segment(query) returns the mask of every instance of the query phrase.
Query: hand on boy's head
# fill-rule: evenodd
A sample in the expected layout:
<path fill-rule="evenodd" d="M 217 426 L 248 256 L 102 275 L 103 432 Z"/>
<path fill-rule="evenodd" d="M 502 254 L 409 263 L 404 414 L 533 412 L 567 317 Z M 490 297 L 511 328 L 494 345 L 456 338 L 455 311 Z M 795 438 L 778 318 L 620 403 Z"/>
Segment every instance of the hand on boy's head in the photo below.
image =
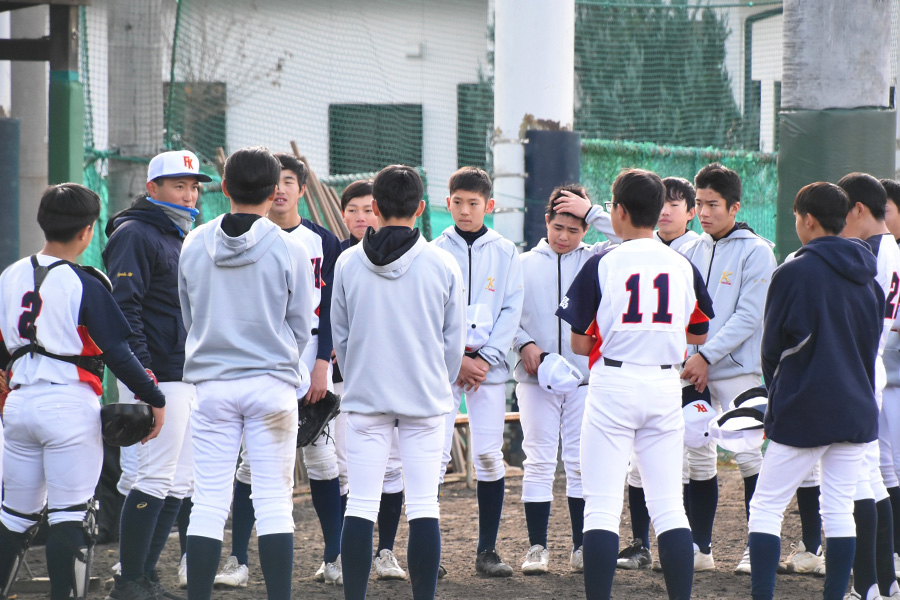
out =
<path fill-rule="evenodd" d="M 571 214 L 576 217 L 584 219 L 592 206 L 590 200 L 584 197 L 567 190 L 563 190 L 559 193 L 563 194 L 554 202 L 554 209 L 558 212 Z"/>

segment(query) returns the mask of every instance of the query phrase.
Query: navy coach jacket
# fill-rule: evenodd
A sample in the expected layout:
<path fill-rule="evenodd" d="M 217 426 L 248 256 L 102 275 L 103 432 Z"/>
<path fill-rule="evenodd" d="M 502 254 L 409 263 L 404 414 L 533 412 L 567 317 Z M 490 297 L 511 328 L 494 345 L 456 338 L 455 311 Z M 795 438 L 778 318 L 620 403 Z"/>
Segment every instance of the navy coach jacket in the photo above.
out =
<path fill-rule="evenodd" d="M 138 197 L 130 208 L 115 215 L 108 221 L 106 232 L 109 239 L 102 255 L 113 289 L 113 295 L 133 331 L 128 340 L 132 350 L 144 367 L 152 370 L 160 382 L 182 381 L 186 334 L 181 314 L 178 290 L 178 266 L 183 240 L 182 234 L 169 217 L 145 197 Z"/>

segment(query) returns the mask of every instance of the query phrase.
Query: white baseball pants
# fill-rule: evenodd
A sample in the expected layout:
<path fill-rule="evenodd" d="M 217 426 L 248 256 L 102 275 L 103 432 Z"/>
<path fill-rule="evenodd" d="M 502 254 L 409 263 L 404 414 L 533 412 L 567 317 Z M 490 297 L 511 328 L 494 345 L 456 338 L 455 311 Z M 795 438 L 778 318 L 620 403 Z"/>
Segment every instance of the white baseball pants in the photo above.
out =
<path fill-rule="evenodd" d="M 438 493 L 445 425 L 445 417 L 441 415 L 432 417 L 416 418 L 393 414 L 365 415 L 358 413 L 347 413 L 347 458 L 350 494 L 347 505 L 346 516 L 354 516 L 375 522 L 379 511 L 385 470 L 388 462 L 395 428 L 399 435 L 399 446 L 405 490 L 405 503 L 407 519 L 428 518 L 439 518 Z"/>
<path fill-rule="evenodd" d="M 601 529 L 618 533 L 623 501 L 622 486 L 631 454 L 634 450 L 643 480 L 648 511 L 657 535 L 673 529 L 690 527 L 683 506 L 681 478 L 684 426 L 681 408 L 681 385 L 676 371 L 655 366 L 642 366 L 625 363 L 620 367 L 605 366 L 601 360 L 592 368 L 581 437 L 582 475 L 585 504 L 584 531 Z"/>
<path fill-rule="evenodd" d="M 900 486 L 900 447 L 900 386 L 886 386 L 883 391 L 883 403 L 881 412 L 879 416 L 879 433 L 878 440 L 880 455 L 880 468 L 884 486 L 888 488 Z"/>
<path fill-rule="evenodd" d="M 349 486 L 347 468 L 347 452 L 346 443 L 347 413 L 342 412 L 335 418 L 333 432 L 341 491 L 342 496 L 349 493 Z M 383 493 L 391 494 L 400 492 L 404 489 L 401 463 L 399 449 L 399 433 L 396 426 L 392 438 L 392 443 L 388 463 L 384 474 Z M 342 387 L 342 383 L 336 384 Z"/>
<path fill-rule="evenodd" d="M 296 453 L 297 419 L 296 389 L 286 382 L 268 375 L 230 381 L 208 381 L 197 384 L 197 402 L 191 417 L 195 486 L 191 519 L 188 534 L 222 540 L 226 521 L 231 504 L 236 463 L 243 438 L 253 465 L 251 481 L 258 536 L 293 532 L 292 504 L 293 470 Z"/>
<path fill-rule="evenodd" d="M 729 409 L 731 402 L 741 393 L 747 390 L 761 385 L 760 375 L 746 374 L 731 378 L 708 382 L 713 407 L 718 414 Z M 709 480 L 717 474 L 717 449 L 714 441 L 700 448 L 684 448 L 687 453 L 690 479 L 701 481 Z M 762 454 L 760 449 L 753 451 L 737 453 L 733 456 L 743 478 L 758 474 L 762 463 Z"/>
<path fill-rule="evenodd" d="M 19 513 L 28 514 L 40 513 L 46 503 L 51 510 L 83 504 L 92 497 L 100 475 L 103 455 L 99 402 L 97 396 L 87 384 L 65 385 L 41 383 L 22 387 L 9 393 L 4 410 L 3 505 Z M 3 524 L 12 532 L 23 532 L 35 522 L 10 515 L 3 511 L 0 515 Z M 84 520 L 85 510 L 52 512 L 47 516 L 50 524 Z"/>
<path fill-rule="evenodd" d="M 524 436 L 522 446 L 525 455 L 522 494 L 522 502 L 548 502 L 553 500 L 553 483 L 557 466 L 557 452 L 562 438 L 562 457 L 566 474 L 567 497 L 582 498 L 580 450 L 581 429 L 588 386 L 581 386 L 572 393 L 561 395 L 549 391 L 534 383 L 519 383 L 516 388 L 521 424 Z"/>
<path fill-rule="evenodd" d="M 473 446 L 474 466 L 477 479 L 484 482 L 497 481 L 505 476 L 505 468 L 502 451 L 506 406 L 506 384 L 481 385 L 477 391 L 466 391 L 460 386 L 453 384 L 454 409 L 446 415 L 446 426 L 441 471 L 441 483 L 450 460 L 450 454 L 455 423 L 455 419 L 460 407 L 462 395 L 465 394 L 467 411 L 471 436 L 470 442 Z"/>
<path fill-rule="evenodd" d="M 780 536 L 784 512 L 796 490 L 814 464 L 821 461 L 821 483 L 820 510 L 826 537 L 852 537 L 856 535 L 853 513 L 853 497 L 863 458 L 864 444 L 852 444 L 842 443 L 810 448 L 801 448 L 784 445 L 770 440 L 750 506 L 749 531 Z"/>
<path fill-rule="evenodd" d="M 193 466 L 190 430 L 190 417 L 193 403 L 196 399 L 195 385 L 182 382 L 160 382 L 159 387 L 166 397 L 166 410 L 165 423 L 158 437 L 145 444 L 137 444 L 123 449 L 131 452 L 119 454 L 123 473 L 116 488 L 125 495 L 133 488 L 162 500 L 169 496 L 181 499 L 191 494 L 193 487 Z M 124 384 L 118 382 L 119 402 L 132 404 L 140 402 Z"/>

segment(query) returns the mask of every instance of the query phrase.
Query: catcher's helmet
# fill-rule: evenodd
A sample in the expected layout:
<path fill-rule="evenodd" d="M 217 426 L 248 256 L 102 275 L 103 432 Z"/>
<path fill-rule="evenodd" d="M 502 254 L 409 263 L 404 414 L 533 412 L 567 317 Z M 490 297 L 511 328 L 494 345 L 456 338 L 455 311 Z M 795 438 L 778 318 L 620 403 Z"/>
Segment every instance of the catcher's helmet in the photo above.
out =
<path fill-rule="evenodd" d="M 104 442 L 111 446 L 125 447 L 133 445 L 148 435 L 154 426 L 154 420 L 150 406 L 142 403 L 133 404 L 129 403 L 116 403 L 103 406 L 101 410 L 101 425 Z"/>

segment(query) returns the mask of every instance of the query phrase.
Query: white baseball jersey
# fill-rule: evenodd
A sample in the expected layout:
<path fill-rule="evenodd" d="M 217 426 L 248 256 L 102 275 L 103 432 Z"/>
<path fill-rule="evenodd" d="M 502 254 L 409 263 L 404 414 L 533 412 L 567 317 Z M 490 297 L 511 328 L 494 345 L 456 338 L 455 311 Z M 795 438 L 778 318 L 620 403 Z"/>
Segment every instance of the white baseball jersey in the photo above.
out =
<path fill-rule="evenodd" d="M 871 237 L 866 240 L 871 247 L 876 257 L 877 268 L 876 280 L 884 291 L 885 301 L 884 329 L 879 346 L 879 356 L 882 356 L 892 329 L 896 330 L 900 324 L 897 320 L 900 304 L 900 298 L 898 294 L 900 290 L 900 249 L 890 232 Z"/>
<path fill-rule="evenodd" d="M 324 283 L 322 275 L 324 256 L 323 246 L 321 237 L 303 225 L 300 225 L 291 230 L 286 230 L 292 235 L 300 239 L 309 254 L 313 269 L 314 285 L 312 292 L 314 311 L 312 322 L 312 328 L 317 329 L 319 325 L 319 318 L 321 303 L 322 290 Z"/>
<path fill-rule="evenodd" d="M 701 335 L 707 331 L 709 321 L 713 316 L 712 303 L 699 272 L 685 257 L 649 237 L 627 241 L 588 260 L 573 282 L 556 313 L 571 325 L 574 332 L 598 337 L 589 357 L 590 368 L 601 355 L 610 359 L 640 365 L 669 365 L 683 362 L 686 351 L 685 330 Z"/>
<path fill-rule="evenodd" d="M 98 280 L 75 266 L 63 265 L 50 270 L 42 284 L 39 293 L 35 293 L 34 269 L 29 258 L 23 258 L 6 269 L 0 276 L 0 340 L 11 354 L 18 348 L 29 344 L 28 328 L 36 327 L 36 341 L 49 352 L 64 356 L 98 356 L 105 350 L 127 339 L 131 329 L 111 295 Z M 94 374 L 73 364 L 35 353 L 25 355 L 14 363 L 10 387 L 41 382 L 60 384 L 87 383 L 97 395 L 102 394 L 102 381 Z M 41 266 L 49 266 L 60 259 L 38 253 L 37 259 Z M 42 298 L 53 299 L 45 303 Z"/>

